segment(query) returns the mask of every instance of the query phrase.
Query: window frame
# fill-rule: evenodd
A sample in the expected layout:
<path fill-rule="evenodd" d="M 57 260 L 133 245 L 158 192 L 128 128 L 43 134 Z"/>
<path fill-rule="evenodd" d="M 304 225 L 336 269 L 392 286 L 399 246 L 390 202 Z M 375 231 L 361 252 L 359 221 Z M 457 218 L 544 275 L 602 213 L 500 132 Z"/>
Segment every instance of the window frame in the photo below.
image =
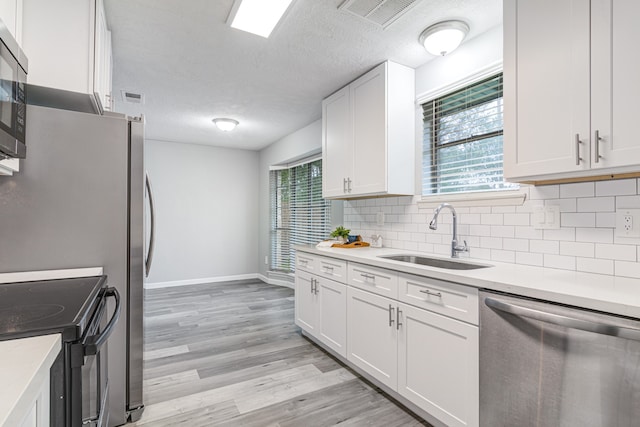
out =
<path fill-rule="evenodd" d="M 331 201 L 322 197 L 322 173 L 323 169 L 322 158 L 316 155 L 287 165 L 271 166 L 269 173 L 269 190 L 270 218 L 269 241 L 269 264 L 268 273 L 273 274 L 286 275 L 295 273 L 295 245 L 309 243 L 316 243 L 320 240 L 318 236 L 327 236 L 330 232 L 332 225 L 332 208 Z M 285 187 L 278 185 L 279 176 L 284 170 L 289 171 L 291 178 L 287 185 L 287 190 L 290 202 L 298 201 L 295 192 L 296 169 L 316 162 L 320 172 L 318 176 L 313 176 L 313 167 L 308 168 L 306 180 L 309 192 L 309 199 L 303 200 L 304 206 L 287 206 L 286 209 L 291 213 L 288 224 L 283 224 L 278 212 L 282 212 L 282 200 L 277 197 L 278 191 Z M 276 248 L 279 233 L 288 233 L 286 247 L 278 252 Z M 295 209 L 307 210 L 309 220 L 301 224 L 297 220 L 301 216 L 296 216 Z M 319 192 L 312 192 L 314 184 L 315 180 L 319 180 Z M 318 213 L 322 213 L 322 218 L 319 222 L 325 224 L 318 227 L 316 222 Z M 283 268 L 285 255 L 289 255 L 288 269 Z M 301 238 L 300 230 L 308 231 L 308 235 Z M 320 194 L 319 200 L 313 196 Z"/>
<path fill-rule="evenodd" d="M 526 191 L 521 184 L 519 189 L 508 189 L 472 192 L 422 194 L 423 151 L 422 147 L 423 141 L 421 132 L 416 139 L 420 148 L 416 166 L 419 173 L 420 189 L 420 199 L 417 204 L 421 208 L 431 208 L 443 202 L 455 202 L 457 206 L 481 206 L 504 205 L 521 205 L 526 197 Z M 423 104 L 479 82 L 490 77 L 503 72 L 503 61 L 501 60 L 479 69 L 463 78 L 434 88 L 421 94 L 416 97 L 416 116 L 422 124 L 423 110 Z"/>

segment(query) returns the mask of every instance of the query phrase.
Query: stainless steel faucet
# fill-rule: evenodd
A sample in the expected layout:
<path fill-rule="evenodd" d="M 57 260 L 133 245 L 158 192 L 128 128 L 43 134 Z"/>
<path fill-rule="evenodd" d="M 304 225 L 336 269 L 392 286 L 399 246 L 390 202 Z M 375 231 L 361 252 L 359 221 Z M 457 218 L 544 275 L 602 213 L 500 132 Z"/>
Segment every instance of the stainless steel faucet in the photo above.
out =
<path fill-rule="evenodd" d="M 438 216 L 441 210 L 446 207 L 450 209 L 452 213 L 453 221 L 453 235 L 451 245 L 451 258 L 459 258 L 459 252 L 464 252 L 468 251 L 468 248 L 466 240 L 464 242 L 464 246 L 458 245 L 457 234 L 457 217 L 456 212 L 452 205 L 448 203 L 441 203 L 434 211 L 434 215 L 432 219 L 429 224 L 429 228 L 432 230 L 437 230 L 437 222 Z"/>

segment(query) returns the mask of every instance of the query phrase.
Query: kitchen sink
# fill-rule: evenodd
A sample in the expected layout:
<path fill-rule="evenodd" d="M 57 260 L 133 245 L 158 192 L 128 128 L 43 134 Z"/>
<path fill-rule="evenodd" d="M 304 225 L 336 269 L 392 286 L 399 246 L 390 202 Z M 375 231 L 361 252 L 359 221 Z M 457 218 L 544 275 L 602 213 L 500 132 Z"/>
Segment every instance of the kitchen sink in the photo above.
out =
<path fill-rule="evenodd" d="M 458 261 L 415 255 L 380 255 L 379 257 L 381 258 L 408 263 L 422 265 L 439 268 L 457 270 L 470 270 L 491 267 L 491 265 L 480 264 Z"/>

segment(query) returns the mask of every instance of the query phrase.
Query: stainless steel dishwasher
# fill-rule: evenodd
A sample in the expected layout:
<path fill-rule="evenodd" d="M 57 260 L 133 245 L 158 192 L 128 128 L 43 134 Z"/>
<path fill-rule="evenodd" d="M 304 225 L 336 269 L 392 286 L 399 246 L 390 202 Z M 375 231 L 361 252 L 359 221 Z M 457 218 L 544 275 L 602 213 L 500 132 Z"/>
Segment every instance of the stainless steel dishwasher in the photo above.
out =
<path fill-rule="evenodd" d="M 480 426 L 485 427 L 636 427 L 640 426 L 640 320 L 627 318 L 541 301 L 486 291 L 480 291 Z"/>

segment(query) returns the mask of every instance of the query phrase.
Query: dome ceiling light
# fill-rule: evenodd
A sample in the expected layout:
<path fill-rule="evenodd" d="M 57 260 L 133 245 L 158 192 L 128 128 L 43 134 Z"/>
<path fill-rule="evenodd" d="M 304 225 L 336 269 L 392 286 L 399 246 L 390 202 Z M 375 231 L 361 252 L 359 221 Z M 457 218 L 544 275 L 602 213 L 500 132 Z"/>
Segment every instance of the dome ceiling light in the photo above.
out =
<path fill-rule="evenodd" d="M 439 56 L 443 56 L 455 50 L 461 43 L 469 32 L 469 27 L 465 22 L 457 20 L 450 20 L 437 23 L 426 28 L 420 35 L 419 40 L 426 50 L 433 55 Z"/>
<path fill-rule="evenodd" d="M 212 120 L 219 129 L 226 132 L 234 130 L 239 123 L 238 121 L 233 119 L 227 118 L 216 118 Z"/>

